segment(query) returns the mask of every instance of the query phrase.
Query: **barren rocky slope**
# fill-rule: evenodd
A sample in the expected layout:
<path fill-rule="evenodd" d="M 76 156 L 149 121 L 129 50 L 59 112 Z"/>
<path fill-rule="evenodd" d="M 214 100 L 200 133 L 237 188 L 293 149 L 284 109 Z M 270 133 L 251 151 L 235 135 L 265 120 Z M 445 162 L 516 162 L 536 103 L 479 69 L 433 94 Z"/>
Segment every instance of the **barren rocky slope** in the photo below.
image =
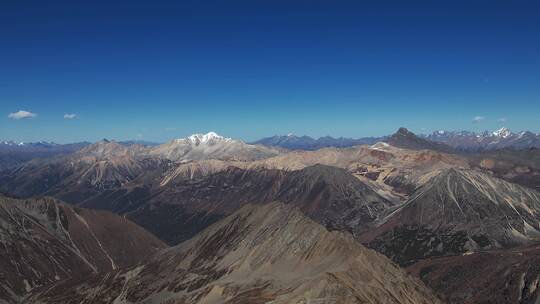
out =
<path fill-rule="evenodd" d="M 419 259 L 431 256 L 457 254 L 484 249 L 509 247 L 527 244 L 540 241 L 540 193 L 528 188 L 507 182 L 476 171 L 450 169 L 435 177 L 413 194 L 404 204 L 381 221 L 378 228 L 362 235 L 360 239 L 401 264 L 409 264 Z"/>
<path fill-rule="evenodd" d="M 108 212 L 73 208 L 51 198 L 20 200 L 0 196 L 0 285 L 0 302 L 15 303 L 26 293 L 40 286 L 59 280 L 71 277 L 80 277 L 94 272 L 111 270 L 135 264 L 166 247 L 164 243 L 143 229 L 128 220 Z"/>
<path fill-rule="evenodd" d="M 342 303 L 439 303 L 438 299 L 420 282 L 412 278 L 384 257 L 360 245 L 348 234 L 340 232 L 330 232 L 306 217 L 298 210 L 279 203 L 273 203 L 262 206 L 248 205 L 232 215 L 210 227 L 189 241 L 158 254 L 150 261 L 139 266 L 96 276 L 89 280 L 60 282 L 54 286 L 35 292 L 26 303 L 156 303 Z"/>
<path fill-rule="evenodd" d="M 538 303 L 540 299 L 540 246 L 488 251 L 471 254 L 447 257 L 432 258 L 421 261 L 409 267 L 408 271 L 420 278 L 429 286 L 439 293 L 448 303 L 463 304 L 503 304 L 507 303 L 526 304 Z"/>
<path fill-rule="evenodd" d="M 69 156 L 35 160 L 27 163 L 15 169 L 4 172 L 0 178 L 0 189 L 4 192 L 14 196 L 23 197 L 42 196 L 49 195 L 71 203 L 76 203 L 89 198 L 105 190 L 119 187 L 143 175 L 150 175 L 154 172 L 164 172 L 172 165 L 169 161 L 153 158 L 141 158 L 137 156 L 137 151 L 146 149 L 144 147 L 135 145 L 127 147 L 115 142 L 104 141 L 89 146 Z"/>
<path fill-rule="evenodd" d="M 319 164 L 341 168 L 345 169 L 363 181 L 369 181 L 380 190 L 381 194 L 398 195 L 408 195 L 427 180 L 429 175 L 448 168 L 469 168 L 468 159 L 462 156 L 449 154 L 428 150 L 411 150 L 394 147 L 384 143 L 378 143 L 371 146 L 366 145 L 349 148 L 327 148 L 314 151 L 294 151 L 258 161 L 246 162 L 212 160 L 193 162 L 179 165 L 167 173 L 167 177 L 163 179 L 163 183 L 167 183 L 177 179 L 191 179 L 221 171 L 231 166 L 249 169 L 260 168 L 292 171 Z"/>
<path fill-rule="evenodd" d="M 90 208 L 99 208 L 125 214 L 129 218 L 171 244 L 176 244 L 189 238 L 210 224 L 232 213 L 247 203 L 266 203 L 278 200 L 297 206 L 309 216 L 329 228 L 353 231 L 362 231 L 384 211 L 394 205 L 344 169 L 320 165 L 316 165 L 295 171 L 289 171 L 270 169 L 242 169 L 234 167 L 194 180 L 179 179 L 157 188 L 149 188 L 145 186 L 104 192 L 102 196 L 84 202 L 82 206 Z"/>

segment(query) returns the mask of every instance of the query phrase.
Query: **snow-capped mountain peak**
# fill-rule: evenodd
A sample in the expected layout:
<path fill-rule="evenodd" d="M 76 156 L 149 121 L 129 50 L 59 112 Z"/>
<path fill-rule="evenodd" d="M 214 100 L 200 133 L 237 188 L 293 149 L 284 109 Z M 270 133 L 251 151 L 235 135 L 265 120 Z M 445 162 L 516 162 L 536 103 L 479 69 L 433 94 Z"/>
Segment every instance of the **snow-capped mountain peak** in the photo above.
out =
<path fill-rule="evenodd" d="M 183 138 L 174 140 L 174 142 L 187 142 L 193 145 L 197 146 L 203 144 L 212 144 L 220 142 L 232 142 L 233 140 L 232 138 L 228 138 L 220 135 L 215 132 L 209 132 L 205 134 L 199 133 L 193 134 L 186 138 Z"/>
<path fill-rule="evenodd" d="M 168 143 L 153 147 L 149 150 L 149 154 L 156 155 L 175 161 L 187 161 L 212 159 L 229 160 L 251 160 L 260 159 L 277 155 L 281 151 L 271 148 L 247 144 L 242 141 L 226 137 L 219 135 L 215 132 L 209 132 L 205 134 L 198 133 L 184 138 L 174 140 Z"/>
<path fill-rule="evenodd" d="M 474 151 L 491 150 L 507 148 L 514 148 L 518 149 L 527 148 L 540 148 L 540 136 L 529 131 L 523 131 L 519 133 L 514 133 L 506 127 L 504 127 L 494 131 L 487 131 L 478 133 L 469 131 L 436 131 L 424 137 L 430 140 L 440 142 L 451 146 L 459 150 Z"/>
<path fill-rule="evenodd" d="M 508 129 L 505 127 L 502 128 L 497 130 L 492 133 L 494 137 L 495 136 L 498 137 L 507 138 L 512 135 L 512 132 Z"/>

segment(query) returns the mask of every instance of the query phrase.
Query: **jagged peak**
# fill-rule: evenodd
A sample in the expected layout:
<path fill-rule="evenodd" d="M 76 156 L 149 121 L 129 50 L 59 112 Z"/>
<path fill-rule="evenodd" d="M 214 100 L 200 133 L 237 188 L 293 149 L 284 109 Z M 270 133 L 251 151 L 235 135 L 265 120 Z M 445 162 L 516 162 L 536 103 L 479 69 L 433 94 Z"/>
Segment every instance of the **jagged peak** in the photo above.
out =
<path fill-rule="evenodd" d="M 394 135 L 395 136 L 416 136 L 415 134 L 406 128 L 404 127 L 400 127 Z"/>

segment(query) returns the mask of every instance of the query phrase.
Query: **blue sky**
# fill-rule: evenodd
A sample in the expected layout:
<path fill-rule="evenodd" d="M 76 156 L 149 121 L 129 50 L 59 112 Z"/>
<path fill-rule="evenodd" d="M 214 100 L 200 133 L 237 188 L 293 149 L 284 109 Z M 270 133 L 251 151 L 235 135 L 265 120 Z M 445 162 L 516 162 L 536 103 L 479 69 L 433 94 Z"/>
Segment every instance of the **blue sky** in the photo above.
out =
<path fill-rule="evenodd" d="M 131 1 L 110 3 L 97 1 L 1 1 L 0 11 L 0 138 L 26 141 L 49 140 L 58 142 L 93 141 L 103 138 L 163 141 L 197 132 L 215 131 L 223 135 L 250 140 L 275 134 L 324 135 L 355 137 L 387 135 L 403 125 L 418 133 L 442 129 L 483 131 L 505 126 L 517 131 L 527 129 L 540 133 L 540 5 L 538 1 L 392 1 L 308 1 L 275 1 Z M 20 110 L 35 113 L 35 117 L 18 120 L 7 116 Z M 76 114 L 75 119 L 65 119 L 64 114 Z"/>

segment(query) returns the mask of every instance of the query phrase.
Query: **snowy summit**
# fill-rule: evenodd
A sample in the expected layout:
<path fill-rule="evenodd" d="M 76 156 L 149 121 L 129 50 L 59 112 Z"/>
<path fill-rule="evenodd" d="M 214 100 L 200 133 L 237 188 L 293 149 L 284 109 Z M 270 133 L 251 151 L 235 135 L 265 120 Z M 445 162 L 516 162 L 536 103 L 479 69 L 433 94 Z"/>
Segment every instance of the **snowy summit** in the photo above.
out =
<path fill-rule="evenodd" d="M 508 137 L 512 135 L 512 132 L 508 129 L 504 127 L 500 129 L 493 132 L 493 135 L 497 137 L 507 138 Z"/>
<path fill-rule="evenodd" d="M 205 134 L 200 133 L 194 134 L 193 134 L 186 138 L 176 139 L 175 142 L 188 142 L 196 146 L 203 144 L 214 144 L 220 142 L 229 142 L 233 141 L 232 138 L 229 138 L 221 136 L 214 132 L 209 132 Z"/>

